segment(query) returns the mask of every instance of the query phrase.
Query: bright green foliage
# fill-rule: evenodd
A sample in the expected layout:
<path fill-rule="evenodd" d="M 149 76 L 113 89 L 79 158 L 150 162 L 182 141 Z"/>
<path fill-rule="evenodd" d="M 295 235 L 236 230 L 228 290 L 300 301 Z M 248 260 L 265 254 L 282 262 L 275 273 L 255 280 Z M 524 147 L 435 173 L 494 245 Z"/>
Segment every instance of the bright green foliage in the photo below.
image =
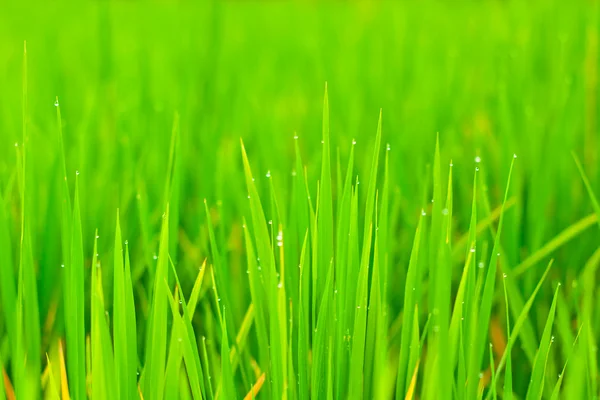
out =
<path fill-rule="evenodd" d="M 278 399 L 591 399 L 600 396 L 598 345 L 600 341 L 599 248 L 600 140 L 600 44 L 599 5 L 590 1 L 499 2 L 489 1 L 449 4 L 400 2 L 106 2 L 0 6 L 0 260 L 0 399 L 179 399 L 183 400 Z"/>

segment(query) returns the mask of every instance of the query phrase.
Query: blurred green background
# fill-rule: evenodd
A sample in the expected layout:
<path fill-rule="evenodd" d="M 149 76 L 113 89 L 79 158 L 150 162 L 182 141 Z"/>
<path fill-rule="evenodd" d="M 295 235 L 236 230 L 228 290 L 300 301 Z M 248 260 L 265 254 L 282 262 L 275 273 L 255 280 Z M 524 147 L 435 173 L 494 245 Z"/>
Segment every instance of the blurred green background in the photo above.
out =
<path fill-rule="evenodd" d="M 261 2 L 153 2 L 104 2 L 0 5 L 0 190 L 14 222 L 12 238 L 19 237 L 15 144 L 21 142 L 23 41 L 27 40 L 30 163 L 37 185 L 32 190 L 33 249 L 37 267 L 42 321 L 60 296 L 56 269 L 60 264 L 59 167 L 55 96 L 59 97 L 63 121 L 68 174 L 80 173 L 84 245 L 90 255 L 94 228 L 100 229 L 100 254 L 112 254 L 115 209 L 121 209 L 123 236 L 131 241 L 133 266 L 139 279 L 156 251 L 172 125 L 177 112 L 181 123 L 181 172 L 179 214 L 180 235 L 174 243 L 181 273 L 193 277 L 201 260 L 209 254 L 203 198 L 211 205 L 218 236 L 235 278 L 242 274 L 241 218 L 247 208 L 238 138 L 243 138 L 256 175 L 263 178 L 269 169 L 282 204 L 287 204 L 294 162 L 293 137 L 297 134 L 314 193 L 320 168 L 322 105 L 325 81 L 329 92 L 334 173 L 338 156 L 344 167 L 353 137 L 357 142 L 357 173 L 366 179 L 379 110 L 383 109 L 383 141 L 391 146 L 390 167 L 394 229 L 392 270 L 404 271 L 419 211 L 430 203 L 430 169 L 436 137 L 439 132 L 444 174 L 453 159 L 456 235 L 467 231 L 475 156 L 479 156 L 494 208 L 499 204 L 513 152 L 518 155 L 512 185 L 516 203 L 506 218 L 504 248 L 513 266 L 592 210 L 570 151 L 577 152 L 596 192 L 600 194 L 598 119 L 598 6 L 596 1 L 342 2 Z M 553 272 L 555 279 L 574 278 L 598 243 L 598 229 L 594 226 L 559 251 Z M 523 291 L 529 294 L 542 272 L 536 268 L 524 276 Z M 400 291 L 391 291 L 392 303 L 400 303 Z M 256 179 L 265 191 L 268 182 Z M 392 272 L 400 281 L 404 272 Z"/>

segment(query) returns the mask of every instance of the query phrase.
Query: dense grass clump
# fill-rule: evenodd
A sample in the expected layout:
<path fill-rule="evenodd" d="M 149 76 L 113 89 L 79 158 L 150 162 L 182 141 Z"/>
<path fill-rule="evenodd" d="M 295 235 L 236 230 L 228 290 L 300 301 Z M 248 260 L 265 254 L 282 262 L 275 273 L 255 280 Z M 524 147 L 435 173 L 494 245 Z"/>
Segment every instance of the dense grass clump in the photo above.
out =
<path fill-rule="evenodd" d="M 600 307 L 596 281 L 600 259 L 600 185 L 598 125 L 598 5 L 594 2 L 543 2 L 529 4 L 486 2 L 453 5 L 376 3 L 341 4 L 267 3 L 150 4 L 101 2 L 82 6 L 0 6 L 0 81 L 4 101 L 0 102 L 0 370 L 0 399 L 300 399 L 589 399 L 599 397 L 597 343 L 600 338 Z"/>

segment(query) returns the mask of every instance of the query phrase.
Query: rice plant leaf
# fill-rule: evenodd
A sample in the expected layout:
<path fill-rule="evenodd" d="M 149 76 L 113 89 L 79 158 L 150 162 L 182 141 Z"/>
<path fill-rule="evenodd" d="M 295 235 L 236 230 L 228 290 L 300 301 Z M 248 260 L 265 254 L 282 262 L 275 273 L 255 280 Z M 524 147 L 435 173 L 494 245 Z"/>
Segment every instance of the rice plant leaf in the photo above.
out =
<path fill-rule="evenodd" d="M 153 287 L 153 293 L 145 352 L 146 357 L 143 378 L 142 392 L 145 400 L 155 400 L 161 397 L 164 389 L 164 379 L 167 338 L 167 295 L 165 291 L 164 281 L 168 278 L 169 221 L 169 208 L 168 205 L 162 221 L 158 259 Z"/>
<path fill-rule="evenodd" d="M 356 293 L 354 326 L 352 340 L 351 361 L 349 375 L 349 391 L 352 395 L 361 396 L 363 392 L 363 368 L 365 353 L 365 343 L 367 316 L 368 298 L 368 286 L 369 264 L 371 245 L 371 239 L 372 229 L 368 229 L 365 239 L 362 253 Z"/>
<path fill-rule="evenodd" d="M 405 286 L 404 293 L 404 308 L 400 346 L 399 362 L 396 383 L 396 398 L 402 398 L 406 394 L 409 382 L 412 372 L 409 368 L 409 356 L 411 349 L 411 336 L 414 335 L 414 321 L 418 321 L 417 307 L 415 294 L 418 281 L 420 275 L 418 269 L 418 261 L 421 237 L 423 219 L 421 214 L 415 234 L 412 247 Z M 418 341 L 418 322 L 417 323 L 417 343 Z"/>
<path fill-rule="evenodd" d="M 117 395 L 115 391 L 115 368 L 112 345 L 105 310 L 101 268 L 98 258 L 98 247 L 97 249 L 98 233 L 96 229 L 93 252 L 91 274 L 91 345 L 91 364 L 92 398 L 113 398 Z"/>
<path fill-rule="evenodd" d="M 512 366 L 512 344 L 509 339 L 505 350 L 506 354 L 506 366 L 504 378 L 504 386 L 503 391 L 504 395 L 504 399 L 508 400 L 512 400 L 513 396 L 513 387 L 512 383 L 513 379 Z M 510 312 L 507 289 L 506 284 L 506 276 L 504 276 L 503 283 L 504 296 L 506 312 L 507 338 L 511 338 L 510 321 Z M 492 379 L 492 384 L 495 385 L 495 381 L 496 380 Z"/>
<path fill-rule="evenodd" d="M 65 266 L 66 282 L 64 293 L 65 297 L 65 319 L 67 351 L 67 368 L 71 398 L 84 398 L 86 394 L 85 350 L 84 293 L 84 260 L 78 182 L 77 176 L 75 182 L 75 196 L 73 208 L 72 227 L 71 231 L 69 264 Z"/>
<path fill-rule="evenodd" d="M 227 332 L 227 325 L 226 320 L 223 320 L 223 327 L 221 351 L 221 375 L 222 383 L 221 383 L 223 399 L 231 399 L 233 400 L 238 398 L 236 389 L 234 383 L 233 374 L 229 357 L 230 352 L 229 348 Z"/>
<path fill-rule="evenodd" d="M 474 383 L 477 379 L 479 369 L 481 365 L 484 349 L 482 345 L 485 341 L 489 324 L 495 286 L 497 268 L 498 256 L 502 231 L 502 226 L 505 214 L 501 212 L 493 248 L 482 293 L 478 324 L 478 333 L 475 338 L 475 350 L 470 362 L 471 364 L 469 376 L 470 383 L 469 386 L 469 397 L 474 397 L 477 387 Z M 515 157 L 511 162 L 503 203 L 506 204 L 508 196 Z"/>
<path fill-rule="evenodd" d="M 556 290 L 544 329 L 537 354 L 533 365 L 533 369 L 527 393 L 526 400 L 542 399 L 546 368 L 550 348 L 554 340 L 554 336 L 552 336 L 552 331 L 556 309 L 557 297 L 560 285 L 559 284 Z"/>
<path fill-rule="evenodd" d="M 113 297 L 113 331 L 115 354 L 115 371 L 116 383 L 121 399 L 135 399 L 137 395 L 137 356 L 136 352 L 137 344 L 135 333 L 135 311 L 133 301 L 133 290 L 129 268 L 124 265 L 124 255 L 119 215 L 117 210 L 116 222 L 113 272 L 114 276 Z"/>
<path fill-rule="evenodd" d="M 173 323 L 176 328 L 172 329 L 179 344 L 179 351 L 176 350 L 176 355 L 180 350 L 185 363 L 187 374 L 187 378 L 194 400 L 199 400 L 203 399 L 201 386 L 204 382 L 200 365 L 198 348 L 195 344 L 195 336 L 193 332 L 187 332 L 187 327 L 185 321 L 187 314 L 182 317 L 179 311 L 179 304 L 171 293 L 165 281 L 165 291 L 169 298 L 169 302 L 173 318 Z M 175 365 L 172 370 L 179 372 L 180 361 L 175 358 Z M 179 301 L 184 302 L 182 293 Z M 190 337 L 194 337 L 194 343 L 192 344 Z M 186 306 L 184 303 L 183 307 L 185 311 Z M 165 391 L 168 397 L 169 392 Z M 171 341 L 173 344 L 173 335 Z M 178 372 L 176 377 L 179 378 Z"/>

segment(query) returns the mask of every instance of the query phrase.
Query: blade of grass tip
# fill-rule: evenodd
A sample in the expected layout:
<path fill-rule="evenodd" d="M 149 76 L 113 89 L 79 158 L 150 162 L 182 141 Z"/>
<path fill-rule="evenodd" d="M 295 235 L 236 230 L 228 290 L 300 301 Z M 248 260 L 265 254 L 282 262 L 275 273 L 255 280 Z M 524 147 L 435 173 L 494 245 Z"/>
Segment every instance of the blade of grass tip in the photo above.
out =
<path fill-rule="evenodd" d="M 356 293 L 354 326 L 352 338 L 351 360 L 349 376 L 349 392 L 354 396 L 362 396 L 363 390 L 363 379 L 365 348 L 365 343 L 367 316 L 368 286 L 369 263 L 371 247 L 371 239 L 372 229 L 368 229 L 363 248 L 359 273 Z"/>
<path fill-rule="evenodd" d="M 325 295 L 325 285 L 329 275 L 329 270 L 333 256 L 333 215 L 330 152 L 329 111 L 327 85 L 326 83 L 323 105 L 322 146 L 322 157 L 321 174 L 319 184 L 319 188 L 317 220 L 317 248 L 318 256 L 316 268 L 318 272 L 316 276 L 316 307 L 318 311 Z"/>
<path fill-rule="evenodd" d="M 592 203 L 593 208 L 595 213 L 598 218 L 597 219 L 598 224 L 600 227 L 600 204 L 597 199 L 587 176 L 575 152 L 571 152 L 573 157 L 580 174 Z"/>
<path fill-rule="evenodd" d="M 243 226 L 244 235 L 247 260 L 247 271 L 249 282 L 251 298 L 255 308 L 256 312 L 255 318 L 256 320 L 255 324 L 258 343 L 259 359 L 260 364 L 267 367 L 270 365 L 269 336 L 267 325 L 268 317 L 265 294 L 265 290 L 263 282 L 262 268 L 258 270 L 257 259 L 251 239 L 249 230 L 244 219 Z"/>
<path fill-rule="evenodd" d="M 183 359 L 182 344 L 181 320 L 173 313 L 173 322 L 171 328 L 171 334 L 169 342 L 167 360 L 165 372 L 164 397 L 168 397 L 178 399 L 180 398 L 180 380 L 181 364 Z M 175 288 L 175 301 L 177 302 L 179 298 L 179 292 L 178 288 Z M 172 310 L 172 302 L 170 302 L 171 308 Z"/>
<path fill-rule="evenodd" d="M 500 361 L 497 366 L 496 371 L 496 377 L 498 377 L 504 366 L 507 360 L 507 353 L 506 349 L 512 349 L 516 340 L 520 333 L 520 331 L 528 317 L 528 314 L 532 306 L 536 296 L 547 276 L 553 264 L 553 260 L 551 259 L 542 276 L 531 295 L 523 307 L 521 312 L 515 322 L 514 328 L 507 342 L 507 346 Z M 511 276 L 508 276 L 503 279 L 511 279 Z M 489 400 L 489 392 L 485 399 Z"/>
<path fill-rule="evenodd" d="M 227 323 L 225 319 L 222 322 L 223 327 L 221 349 L 221 375 L 222 399 L 236 399 L 238 398 L 234 382 L 232 370 L 229 357 L 230 350 L 229 349 L 227 330 Z"/>
<path fill-rule="evenodd" d="M 72 214 L 70 194 L 67 176 L 66 160 L 63 135 L 62 120 L 59 102 L 57 95 L 55 103 L 58 132 L 59 160 L 61 167 L 61 173 L 59 177 L 61 184 L 61 238 L 63 259 L 63 263 L 68 264 L 69 262 L 68 257 L 70 252 L 71 224 L 71 218 Z"/>
<path fill-rule="evenodd" d="M 102 275 L 97 250 L 98 231 L 96 230 L 94 242 L 91 273 L 91 366 L 92 398 L 113 398 L 116 396 L 114 390 L 116 386 L 115 381 L 115 369 L 111 339 L 105 311 L 102 282 Z"/>
<path fill-rule="evenodd" d="M 65 321 L 67 352 L 67 369 L 70 385 L 70 393 L 72 398 L 85 398 L 86 394 L 85 352 L 84 287 L 84 262 L 78 181 L 78 172 L 75 181 L 75 196 L 73 209 L 72 226 L 70 245 L 70 262 L 66 267 L 66 283 L 64 292 L 65 310 Z"/>
<path fill-rule="evenodd" d="M 540 399 L 542 398 L 545 379 L 546 366 L 551 345 L 554 341 L 554 336 L 552 336 L 552 331 L 556 309 L 557 295 L 560 288 L 560 283 L 559 283 L 554 296 L 541 339 L 539 348 L 534 361 L 532 373 L 526 397 L 527 400 Z"/>
<path fill-rule="evenodd" d="M 176 260 L 177 250 L 177 244 L 179 224 L 179 204 L 180 176 L 180 141 L 179 114 L 175 111 L 173 122 L 170 144 L 169 155 L 167 167 L 167 175 L 165 181 L 165 185 L 163 197 L 163 206 L 169 205 L 169 238 L 170 242 L 169 247 L 169 255 Z"/>
<path fill-rule="evenodd" d="M 235 374 L 237 368 L 240 363 L 241 354 L 239 353 L 243 352 L 247 342 L 248 335 L 253 323 L 255 314 L 255 309 L 254 304 L 251 303 L 246 312 L 242 321 L 239 332 L 236 336 L 236 346 L 231 349 L 230 359 L 232 366 L 232 370 Z"/>
<path fill-rule="evenodd" d="M 506 368 L 504 377 L 503 400 L 512 400 L 513 396 L 512 383 L 512 354 L 511 356 L 512 349 L 512 345 L 509 340 L 506 346 L 505 352 L 506 354 Z M 510 323 L 510 311 L 508 298 L 508 294 L 506 284 L 506 273 L 503 276 L 503 285 L 506 314 L 507 337 L 510 338 L 511 336 Z M 492 379 L 492 384 L 495 388 L 495 379 Z"/>
<path fill-rule="evenodd" d="M 418 374 L 420 359 L 418 359 L 415 366 L 414 371 L 410 379 L 409 384 L 405 398 L 405 400 L 412 400 L 414 397 L 416 385 Z"/>
<path fill-rule="evenodd" d="M 560 396 L 560 392 L 566 369 L 570 358 L 573 354 L 575 352 L 575 348 L 576 344 L 584 326 L 583 323 L 578 330 L 577 334 L 574 340 L 571 350 L 566 359 L 565 363 L 556 383 L 551 396 L 551 400 L 558 400 Z"/>
<path fill-rule="evenodd" d="M 165 282 L 165 291 L 168 295 L 174 322 L 177 327 L 173 332 L 177 334 L 177 340 L 182 353 L 186 368 L 187 374 L 187 378 L 194 400 L 199 400 L 203 399 L 201 385 L 203 386 L 204 382 L 199 359 L 198 348 L 195 342 L 195 336 L 193 332 L 187 332 L 186 325 L 191 323 L 186 315 L 182 317 L 179 311 L 179 305 L 168 288 L 167 282 Z M 183 294 L 182 293 L 179 302 L 185 303 Z M 194 336 L 194 345 L 190 339 L 190 336 Z M 184 313 L 187 307 L 183 304 Z M 180 366 L 180 361 L 175 365 Z M 176 371 L 179 372 L 178 366 Z M 187 323 L 184 320 L 188 319 Z"/>
<path fill-rule="evenodd" d="M 474 339 L 474 356 L 471 360 L 472 365 L 469 380 L 476 383 L 479 371 L 482 361 L 484 349 L 481 345 L 487 336 L 487 332 L 489 325 L 495 285 L 498 256 L 502 231 L 502 227 L 504 216 L 504 211 L 502 211 L 499 220 L 498 227 L 490 260 L 483 290 L 479 315 L 478 326 L 479 331 Z M 508 196 L 512 172 L 516 156 L 514 156 L 509 170 L 503 203 L 505 206 Z M 469 388 L 469 397 L 474 397 L 478 386 L 470 383 Z"/>
<path fill-rule="evenodd" d="M 21 196 L 21 206 L 20 215 L 21 219 L 19 272 L 17 286 L 17 307 L 16 320 L 17 324 L 16 359 L 15 384 L 17 397 L 27 398 L 37 395 L 40 391 L 40 381 L 41 365 L 40 358 L 36 356 L 39 352 L 41 347 L 40 329 L 36 273 L 33 260 L 31 235 L 30 230 L 31 209 L 30 205 L 33 199 L 29 191 L 33 186 L 27 166 L 27 162 L 29 151 L 29 138 L 27 130 L 28 116 L 27 83 L 27 59 L 26 42 L 24 42 L 22 84 L 23 82 L 22 131 L 23 150 L 20 158 L 17 148 L 17 173 L 20 172 L 19 181 Z"/>
<path fill-rule="evenodd" d="M 69 388 L 67 374 L 66 365 L 63 348 L 63 342 L 59 340 L 58 346 L 59 352 L 60 379 L 61 393 L 61 399 L 69 399 Z"/>
<path fill-rule="evenodd" d="M 532 323 L 530 319 L 526 319 L 522 327 L 520 335 L 521 346 L 530 364 L 532 365 L 538 347 L 537 338 Z M 505 281 L 508 293 L 511 300 L 510 305 L 512 314 L 514 318 L 518 318 L 523 308 L 525 302 L 517 282 L 513 279 L 508 279 Z M 509 261 L 503 262 L 500 256 L 506 253 L 500 244 L 497 251 L 499 263 L 498 264 L 504 272 L 511 276 L 515 274 L 510 270 Z M 490 212 L 489 198 L 484 191 L 482 201 L 485 211 L 489 216 Z M 489 229 L 492 236 L 496 236 L 496 232 L 493 226 L 489 225 Z"/>
<path fill-rule="evenodd" d="M 300 272 L 299 307 L 298 346 L 298 381 L 299 387 L 298 391 L 300 400 L 309 400 L 309 377 L 311 376 L 309 366 L 309 339 L 310 335 L 309 328 L 309 315 L 310 311 L 309 306 L 309 266 L 305 264 L 307 263 L 308 232 L 308 228 L 305 234 L 300 256 L 300 262 L 299 266 Z"/>
<path fill-rule="evenodd" d="M 423 214 L 421 213 L 413 241 L 404 292 L 404 311 L 402 319 L 402 327 L 400 345 L 399 363 L 397 375 L 396 388 L 396 399 L 401 398 L 405 395 L 409 376 L 412 372 L 409 369 L 410 338 L 414 333 L 413 320 L 417 321 L 417 331 L 418 329 L 418 315 L 415 294 L 417 281 L 419 274 L 417 270 L 422 228 Z"/>
<path fill-rule="evenodd" d="M 52 365 L 48 356 L 48 354 L 46 354 L 47 361 L 49 373 L 49 387 L 47 390 L 47 395 L 50 400 L 60 400 L 60 397 L 58 389 L 56 386 L 55 376 L 54 375 Z M 2 396 L 4 387 L 3 388 L 3 380 L 0 376 L 0 386 L 2 386 L 0 390 L 0 400 L 5 400 L 5 397 Z"/>
<path fill-rule="evenodd" d="M 429 285 L 433 290 L 429 291 L 428 303 L 431 309 L 435 307 L 435 299 L 437 284 L 437 271 L 434 269 L 438 262 L 439 243 L 442 230 L 442 192 L 439 136 L 439 132 L 436 136 L 436 141 L 433 165 L 433 191 L 431 219 L 431 226 L 429 238 Z M 434 363 L 427 363 L 425 367 L 426 371 Z M 429 335 L 430 340 L 433 340 L 433 336 Z"/>
<path fill-rule="evenodd" d="M 274 398 L 280 398 L 283 392 L 285 377 L 285 347 L 281 348 L 286 339 L 285 332 L 281 332 L 280 325 L 277 315 L 280 308 L 278 299 L 279 295 L 278 281 L 276 275 L 274 255 L 272 249 L 270 236 L 268 231 L 263 209 L 252 175 L 245 149 L 242 141 L 241 146 L 247 187 L 249 193 L 250 207 L 258 256 L 263 266 L 263 274 L 266 288 L 267 304 L 269 315 L 269 329 L 271 341 L 270 353 L 271 383 Z"/>
<path fill-rule="evenodd" d="M 252 387 L 251 391 L 244 397 L 244 400 L 249 400 L 253 399 L 257 396 L 261 389 L 264 383 L 266 374 L 264 373 L 263 372 Z"/>
<path fill-rule="evenodd" d="M 206 268 L 206 258 L 199 269 L 199 272 L 193 286 L 191 294 L 189 299 L 188 306 L 188 313 L 191 321 L 192 321 L 198 301 L 200 297 L 200 293 Z"/>
<path fill-rule="evenodd" d="M 160 398 L 163 392 L 167 333 L 167 297 L 164 286 L 164 282 L 168 277 L 168 270 L 169 226 L 168 222 L 169 218 L 169 207 L 167 206 L 166 211 L 163 217 L 160 239 L 159 252 L 155 276 L 150 318 L 150 325 L 148 328 L 148 335 L 145 352 L 146 358 L 145 363 L 143 388 L 142 392 L 146 400 L 154 400 Z"/>
<path fill-rule="evenodd" d="M 452 191 L 452 167 L 449 171 L 446 207 L 439 212 L 442 218 L 441 227 L 438 238 L 437 261 L 436 263 L 437 267 L 435 283 L 434 309 L 433 310 L 435 340 L 440 350 L 437 356 L 438 359 L 437 384 L 438 395 L 443 396 L 452 391 L 453 368 L 447 368 L 451 361 L 450 352 L 444 350 L 451 346 L 454 347 L 456 343 L 450 343 L 449 331 L 450 319 L 451 295 L 452 270 L 451 249 L 450 237 L 451 227 Z"/>
<path fill-rule="evenodd" d="M 184 360 L 188 373 L 188 377 L 192 386 L 194 396 L 200 396 L 200 393 L 205 393 L 204 379 L 198 351 L 198 346 L 188 309 L 188 304 L 186 303 L 185 296 L 181 292 L 180 301 L 182 305 L 183 313 L 181 320 L 182 326 L 181 333 L 184 337 L 183 342 L 183 352 Z M 176 281 L 177 287 L 181 288 L 181 284 L 175 266 L 171 259 L 171 268 Z M 167 294 L 172 298 L 170 290 L 166 290 Z M 173 305 L 176 309 L 178 304 L 174 301 Z"/>
<path fill-rule="evenodd" d="M 457 292 L 451 319 L 449 331 L 450 353 L 450 366 L 456 366 L 459 335 L 462 322 L 466 314 L 465 310 L 470 310 L 471 305 L 471 294 L 475 284 L 475 251 L 470 251 L 476 249 L 477 204 L 477 170 L 474 176 L 471 215 L 467 240 L 468 245 L 466 249 L 465 261 L 461 278 Z M 462 394 L 462 385 L 458 386 L 459 395 Z"/>
<path fill-rule="evenodd" d="M 129 399 L 137 399 L 138 385 L 137 379 L 138 373 L 137 367 L 138 365 L 137 342 L 137 328 L 135 309 L 133 280 L 131 274 L 131 266 L 128 242 L 126 239 L 125 244 L 125 277 L 125 305 L 127 338 L 128 348 L 128 367 L 127 372 L 130 378 L 129 387 Z"/>
<path fill-rule="evenodd" d="M 126 292 L 132 290 L 131 285 L 126 289 L 124 265 L 124 256 L 122 238 L 119 217 L 119 212 L 117 209 L 114 249 L 114 261 L 113 272 L 114 276 L 113 285 L 113 332 L 115 356 L 115 367 L 116 387 L 121 399 L 133 399 L 137 394 L 137 387 L 136 383 L 137 375 L 137 362 L 136 358 L 129 359 L 132 355 L 130 350 L 131 346 L 136 344 L 129 342 L 131 329 L 135 332 L 135 326 L 129 326 L 128 315 L 128 308 L 126 305 Z"/>

